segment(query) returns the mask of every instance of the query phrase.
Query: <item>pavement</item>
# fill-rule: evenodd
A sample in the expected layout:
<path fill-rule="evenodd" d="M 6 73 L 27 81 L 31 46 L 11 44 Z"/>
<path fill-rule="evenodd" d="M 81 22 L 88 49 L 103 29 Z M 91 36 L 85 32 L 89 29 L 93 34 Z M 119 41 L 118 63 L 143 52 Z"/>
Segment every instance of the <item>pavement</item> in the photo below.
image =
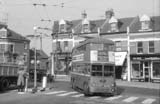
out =
<path fill-rule="evenodd" d="M 155 83 L 151 82 L 144 82 L 132 81 L 130 82 L 119 79 L 116 79 L 116 82 L 117 86 L 121 86 L 132 87 L 142 88 L 155 89 L 160 89 L 160 81 L 159 83 L 157 82 L 153 82 Z M 68 75 L 56 75 L 55 81 L 70 81 L 70 76 Z"/>
<path fill-rule="evenodd" d="M 131 87 L 135 88 L 133 87 L 137 88 L 141 88 L 156 89 L 160 89 L 160 83 L 145 82 L 131 81 L 132 82 L 124 81 L 119 79 L 117 80 L 116 81 L 117 86 Z M 70 76 L 68 75 L 57 75 L 56 74 L 55 81 L 59 82 L 57 81 L 64 81 L 69 82 L 70 80 Z M 53 84 L 48 83 L 45 89 L 40 86 L 43 84 L 39 84 L 39 87 L 37 87 L 37 91 L 35 92 L 40 92 L 50 90 L 53 88 Z M 34 93 L 32 88 L 28 88 L 27 92 L 30 93 Z"/>

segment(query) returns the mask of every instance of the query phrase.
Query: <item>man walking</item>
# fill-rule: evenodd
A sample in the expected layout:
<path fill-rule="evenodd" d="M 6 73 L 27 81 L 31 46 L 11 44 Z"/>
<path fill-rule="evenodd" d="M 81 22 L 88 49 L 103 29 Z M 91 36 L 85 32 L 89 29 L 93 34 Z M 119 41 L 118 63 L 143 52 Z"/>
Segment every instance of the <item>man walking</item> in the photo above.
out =
<path fill-rule="evenodd" d="M 25 76 L 26 72 L 24 71 L 26 71 L 24 66 L 24 62 L 21 58 L 21 60 L 19 60 L 18 66 L 19 64 L 18 75 L 17 85 L 18 87 L 18 92 L 19 94 L 23 94 L 24 93 L 25 81 Z"/>

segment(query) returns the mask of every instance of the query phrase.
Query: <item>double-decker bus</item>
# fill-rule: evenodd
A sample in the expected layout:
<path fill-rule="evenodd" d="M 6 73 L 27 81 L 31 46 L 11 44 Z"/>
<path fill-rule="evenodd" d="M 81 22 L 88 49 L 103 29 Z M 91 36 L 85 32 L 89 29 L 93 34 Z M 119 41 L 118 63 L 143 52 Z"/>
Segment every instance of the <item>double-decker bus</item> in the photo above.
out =
<path fill-rule="evenodd" d="M 115 72 L 114 52 L 115 48 L 114 43 L 113 41 L 101 38 L 91 38 L 93 39 L 88 39 L 82 42 L 72 50 L 72 60 L 71 79 L 71 84 L 73 89 L 74 89 L 78 88 L 82 90 L 85 95 L 90 95 L 96 93 L 112 94 L 112 95 L 116 94 Z"/>

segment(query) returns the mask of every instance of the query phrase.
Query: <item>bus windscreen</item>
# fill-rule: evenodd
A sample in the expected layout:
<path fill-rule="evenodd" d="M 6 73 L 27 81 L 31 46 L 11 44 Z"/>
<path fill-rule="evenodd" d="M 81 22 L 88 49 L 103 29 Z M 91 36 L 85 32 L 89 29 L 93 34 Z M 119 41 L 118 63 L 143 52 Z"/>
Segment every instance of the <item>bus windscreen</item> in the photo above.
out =
<path fill-rule="evenodd" d="M 92 76 L 102 76 L 103 75 L 102 72 L 102 65 L 92 65 Z"/>
<path fill-rule="evenodd" d="M 109 77 L 109 76 L 113 76 L 114 74 L 114 67 L 113 66 L 105 65 L 104 68 L 104 76 Z"/>

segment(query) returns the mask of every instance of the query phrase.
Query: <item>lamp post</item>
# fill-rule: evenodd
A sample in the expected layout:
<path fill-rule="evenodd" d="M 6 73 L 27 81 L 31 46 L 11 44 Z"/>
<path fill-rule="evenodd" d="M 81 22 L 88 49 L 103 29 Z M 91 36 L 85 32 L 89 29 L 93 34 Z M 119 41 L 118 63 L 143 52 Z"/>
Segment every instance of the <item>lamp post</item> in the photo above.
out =
<path fill-rule="evenodd" d="M 50 34 L 52 35 L 52 48 L 51 61 L 52 65 L 51 63 L 51 74 L 54 78 L 55 75 L 54 70 L 54 56 L 53 43 L 54 45 L 53 38 L 54 40 L 53 35 L 54 34 Z"/>
<path fill-rule="evenodd" d="M 36 51 L 36 45 L 35 43 L 34 53 L 34 89 L 38 88 L 37 87 L 37 63 L 36 62 L 37 58 L 36 54 L 37 56 Z M 35 42 L 36 42 L 36 33 L 38 28 L 37 27 L 33 27 L 34 33 Z"/>
<path fill-rule="evenodd" d="M 127 78 L 129 78 L 126 80 L 131 81 L 131 76 L 130 63 L 130 39 L 129 32 L 130 34 L 130 29 L 131 28 L 127 27 L 127 47 L 128 51 L 127 58 L 127 67 L 128 71 L 127 69 L 128 76 Z"/>

